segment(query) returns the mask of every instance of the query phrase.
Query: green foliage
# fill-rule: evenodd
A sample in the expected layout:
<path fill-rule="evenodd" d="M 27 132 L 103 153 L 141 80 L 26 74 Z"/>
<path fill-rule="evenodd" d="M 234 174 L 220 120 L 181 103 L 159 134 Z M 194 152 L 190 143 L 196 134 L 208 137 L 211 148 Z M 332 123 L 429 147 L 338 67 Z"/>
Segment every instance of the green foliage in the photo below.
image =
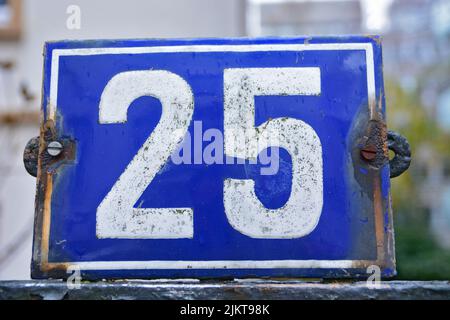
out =
<path fill-rule="evenodd" d="M 446 280 L 450 279 L 450 252 L 441 249 L 434 241 L 427 227 L 422 225 L 412 225 L 406 226 L 401 224 L 396 226 L 396 250 L 398 279 L 409 280 Z"/>
<path fill-rule="evenodd" d="M 396 234 L 396 243 L 398 278 L 405 279 L 420 279 L 424 280 L 441 279 L 450 279 L 450 253 L 439 247 L 432 237 L 429 226 L 429 208 L 423 200 L 423 184 L 426 180 L 429 171 L 434 165 L 450 163 L 450 136 L 441 130 L 421 103 L 418 90 L 410 92 L 403 90 L 397 83 L 386 81 L 387 120 L 389 129 L 397 131 L 406 136 L 411 145 L 412 161 L 410 169 L 399 177 L 391 180 L 392 186 L 393 209 Z"/>

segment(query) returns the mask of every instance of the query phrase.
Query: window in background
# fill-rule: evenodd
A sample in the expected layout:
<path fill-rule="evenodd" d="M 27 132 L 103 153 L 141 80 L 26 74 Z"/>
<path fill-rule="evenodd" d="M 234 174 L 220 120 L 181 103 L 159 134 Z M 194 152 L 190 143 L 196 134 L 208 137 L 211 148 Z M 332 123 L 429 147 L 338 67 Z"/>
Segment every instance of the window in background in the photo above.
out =
<path fill-rule="evenodd" d="M 316 35 L 357 34 L 362 32 L 364 18 L 362 13 L 361 2 L 358 0 L 324 0 L 318 1 L 296 0 L 247 0 L 247 32 L 249 36 L 276 35 L 281 35 L 285 36 L 294 35 Z"/>
<path fill-rule="evenodd" d="M 21 27 L 21 0 L 0 0 L 0 41 L 5 40 L 16 40 L 20 37 Z"/>

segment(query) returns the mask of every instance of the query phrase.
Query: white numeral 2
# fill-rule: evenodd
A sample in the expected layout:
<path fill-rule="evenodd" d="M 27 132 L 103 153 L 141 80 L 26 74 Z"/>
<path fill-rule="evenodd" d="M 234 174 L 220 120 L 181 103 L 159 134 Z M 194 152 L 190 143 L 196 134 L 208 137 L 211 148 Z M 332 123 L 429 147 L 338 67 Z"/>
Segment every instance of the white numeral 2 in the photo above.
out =
<path fill-rule="evenodd" d="M 99 120 L 101 124 L 122 123 L 127 122 L 127 110 L 131 103 L 136 99 L 142 96 L 152 96 L 160 100 L 162 107 L 162 114 L 161 119 L 152 133 L 147 139 L 97 209 L 97 238 L 193 238 L 193 210 L 189 208 L 134 208 L 136 202 L 183 138 L 191 121 L 194 107 L 193 102 L 193 95 L 189 85 L 179 76 L 167 71 L 132 71 L 120 73 L 110 80 L 102 93 L 99 110 Z"/>
<path fill-rule="evenodd" d="M 254 128 L 255 118 L 254 97 L 264 95 L 320 95 L 320 68 L 257 68 L 237 69 L 225 69 L 224 76 L 224 118 L 225 154 L 231 157 L 254 160 L 263 149 L 271 146 L 285 148 L 292 157 L 292 187 L 290 197 L 283 207 L 275 210 L 265 208 L 254 193 L 254 180 L 226 179 L 224 183 L 224 203 L 227 219 L 234 229 L 252 238 L 295 238 L 305 236 L 314 230 L 320 218 L 323 203 L 322 150 L 320 139 L 312 128 L 301 120 L 289 118 L 279 118 L 268 121 Z M 189 85 L 180 77 L 167 71 L 131 71 L 118 74 L 109 81 L 101 96 L 99 117 L 102 124 L 127 122 L 127 109 L 133 101 L 142 96 L 152 96 L 159 99 L 163 109 L 161 119 L 153 132 L 139 150 L 97 209 L 97 238 L 193 238 L 193 210 L 189 208 L 134 208 L 136 202 L 183 138 L 191 121 L 194 108 L 193 95 Z M 270 142 L 275 135 L 278 139 L 276 143 Z"/>
<path fill-rule="evenodd" d="M 290 197 L 283 207 L 275 210 L 265 208 L 254 193 L 254 180 L 226 179 L 224 185 L 224 204 L 228 222 L 238 231 L 252 238 L 295 238 L 304 236 L 314 230 L 320 218 L 323 203 L 322 148 L 319 138 L 313 128 L 301 120 L 289 118 L 279 118 L 268 121 L 255 128 L 255 96 L 274 95 L 320 95 L 320 68 L 248 68 L 246 69 L 226 69 L 224 75 L 224 114 L 225 154 L 229 156 L 248 159 L 257 157 L 260 152 L 270 146 L 269 141 L 278 140 L 278 145 L 271 146 L 285 148 L 292 158 L 292 185 Z M 236 141 L 244 141 L 247 143 L 236 143 Z"/>

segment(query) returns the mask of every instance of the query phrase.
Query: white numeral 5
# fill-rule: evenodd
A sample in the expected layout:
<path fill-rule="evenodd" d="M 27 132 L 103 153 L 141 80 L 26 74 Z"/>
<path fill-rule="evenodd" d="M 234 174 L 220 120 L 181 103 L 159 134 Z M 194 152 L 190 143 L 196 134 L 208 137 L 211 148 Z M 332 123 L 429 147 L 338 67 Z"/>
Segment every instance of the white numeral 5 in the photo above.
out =
<path fill-rule="evenodd" d="M 289 200 L 280 208 L 275 210 L 265 208 L 255 194 L 253 180 L 226 179 L 224 183 L 224 205 L 228 221 L 236 230 L 252 238 L 295 238 L 305 236 L 314 230 L 320 218 L 323 203 L 322 148 L 320 140 L 313 128 L 301 120 L 289 118 L 279 118 L 268 121 L 255 128 L 255 108 L 254 97 L 266 95 L 319 95 L 321 91 L 320 86 L 320 68 L 248 68 L 246 69 L 226 69 L 224 75 L 224 116 L 225 154 L 231 157 L 250 159 L 256 158 L 261 151 L 270 146 L 285 148 L 292 158 L 292 186 Z M 278 137 L 277 145 L 268 143 Z"/>

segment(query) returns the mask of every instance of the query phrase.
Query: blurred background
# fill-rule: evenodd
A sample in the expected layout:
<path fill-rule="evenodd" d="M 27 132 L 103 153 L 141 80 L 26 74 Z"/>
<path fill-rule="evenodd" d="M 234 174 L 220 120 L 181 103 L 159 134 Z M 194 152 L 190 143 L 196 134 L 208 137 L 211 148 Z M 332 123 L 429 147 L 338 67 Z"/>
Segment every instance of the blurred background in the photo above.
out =
<path fill-rule="evenodd" d="M 450 0 L 195 0 L 129 0 L 125 1 L 89 0 L 0 0 L 0 280 L 13 279 L 29 279 L 34 208 L 35 179 L 26 173 L 22 161 L 23 149 L 29 138 L 38 135 L 42 72 L 42 50 L 44 41 L 67 39 L 214 37 L 313 35 L 378 34 L 383 35 L 383 54 L 389 129 L 398 131 L 407 137 L 411 143 L 413 158 L 411 167 L 405 174 L 391 181 L 392 186 L 398 270 L 398 279 L 450 279 Z"/>

